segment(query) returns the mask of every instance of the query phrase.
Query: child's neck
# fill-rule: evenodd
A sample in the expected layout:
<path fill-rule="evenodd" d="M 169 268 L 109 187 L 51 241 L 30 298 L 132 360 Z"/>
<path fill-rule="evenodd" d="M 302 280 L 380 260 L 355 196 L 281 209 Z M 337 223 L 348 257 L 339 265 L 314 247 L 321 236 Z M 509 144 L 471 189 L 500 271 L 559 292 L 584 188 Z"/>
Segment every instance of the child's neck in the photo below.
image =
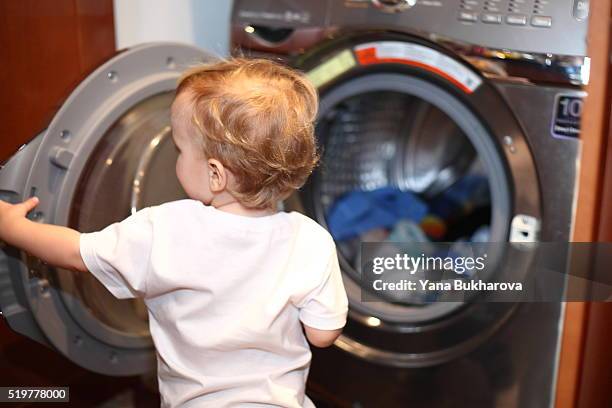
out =
<path fill-rule="evenodd" d="M 253 217 L 260 217 L 275 214 L 273 213 L 277 212 L 272 209 L 255 209 L 247 207 L 243 205 L 239 202 L 233 199 L 231 200 L 226 200 L 215 202 L 217 200 L 213 199 L 210 205 L 221 211 L 222 211 L 238 215 Z"/>

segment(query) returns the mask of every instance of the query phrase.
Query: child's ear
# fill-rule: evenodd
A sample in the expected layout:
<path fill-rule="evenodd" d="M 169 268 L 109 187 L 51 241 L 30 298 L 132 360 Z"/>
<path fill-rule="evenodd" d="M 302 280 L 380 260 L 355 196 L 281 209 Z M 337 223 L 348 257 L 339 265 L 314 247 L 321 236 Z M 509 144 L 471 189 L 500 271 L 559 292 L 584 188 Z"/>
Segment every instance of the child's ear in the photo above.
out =
<path fill-rule="evenodd" d="M 221 162 L 215 159 L 208 159 L 207 163 L 209 172 L 209 182 L 210 188 L 212 192 L 217 193 L 222 191 L 226 188 L 228 179 L 228 175 L 227 171 Z"/>

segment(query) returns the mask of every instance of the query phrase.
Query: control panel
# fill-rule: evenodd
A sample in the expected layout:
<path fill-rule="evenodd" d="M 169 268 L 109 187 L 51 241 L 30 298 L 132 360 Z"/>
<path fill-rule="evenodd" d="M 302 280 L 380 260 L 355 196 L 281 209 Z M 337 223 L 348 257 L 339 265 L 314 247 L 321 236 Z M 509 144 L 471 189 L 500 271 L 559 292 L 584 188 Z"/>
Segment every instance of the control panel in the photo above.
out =
<path fill-rule="evenodd" d="M 533 53 L 579 56 L 585 56 L 589 0 L 313 0 L 296 2 L 292 0 L 235 0 L 233 22 L 240 23 L 294 28 L 309 27 L 327 27 L 384 29 L 431 34 L 466 43 L 491 48 Z"/>
<path fill-rule="evenodd" d="M 546 28 L 552 27 L 553 21 L 552 14 L 554 14 L 558 0 L 460 0 L 459 5 L 459 10 L 457 16 L 459 20 L 469 22 L 481 22 L 487 24 L 506 24 L 518 26 L 528 26 Z M 588 16 L 588 11 L 589 5 L 588 0 L 574 0 L 571 12 L 573 17 L 578 20 L 585 20 Z"/>

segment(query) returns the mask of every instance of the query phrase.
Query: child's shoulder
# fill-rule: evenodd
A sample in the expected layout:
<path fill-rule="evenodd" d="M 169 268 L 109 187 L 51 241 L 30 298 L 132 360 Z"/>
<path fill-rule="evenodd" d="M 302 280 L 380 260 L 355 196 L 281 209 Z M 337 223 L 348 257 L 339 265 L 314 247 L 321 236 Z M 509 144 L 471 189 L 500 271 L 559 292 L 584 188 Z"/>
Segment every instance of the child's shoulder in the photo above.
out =
<path fill-rule="evenodd" d="M 328 230 L 311 218 L 299 212 L 292 212 L 288 214 L 299 224 L 299 234 L 304 236 L 311 244 L 318 246 L 332 247 L 335 245 L 333 238 L 328 231 Z"/>

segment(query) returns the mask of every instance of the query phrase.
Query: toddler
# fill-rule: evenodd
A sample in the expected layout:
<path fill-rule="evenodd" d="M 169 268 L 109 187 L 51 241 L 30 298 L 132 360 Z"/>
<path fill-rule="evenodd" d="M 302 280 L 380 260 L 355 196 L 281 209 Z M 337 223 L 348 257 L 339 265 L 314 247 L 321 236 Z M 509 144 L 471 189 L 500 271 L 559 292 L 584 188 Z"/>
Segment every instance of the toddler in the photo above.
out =
<path fill-rule="evenodd" d="M 143 297 L 148 310 L 150 329 L 157 353 L 159 385 L 163 407 L 220 407 L 253 406 L 313 407 L 304 391 L 311 358 L 307 340 L 316 347 L 330 346 L 341 332 L 347 317 L 347 300 L 340 273 L 334 242 L 328 232 L 314 221 L 298 213 L 276 212 L 277 204 L 303 185 L 318 160 L 312 127 L 318 104 L 315 89 L 303 75 L 272 61 L 236 59 L 196 67 L 182 75 L 171 110 L 172 136 L 178 151 L 176 174 L 189 198 L 141 210 L 124 220 L 97 232 L 82 234 L 69 228 L 32 222 L 24 216 L 39 203 L 35 197 L 14 206 L 0 201 L 0 239 L 26 251 L 48 263 L 80 273 L 90 272 L 117 298 Z"/>

